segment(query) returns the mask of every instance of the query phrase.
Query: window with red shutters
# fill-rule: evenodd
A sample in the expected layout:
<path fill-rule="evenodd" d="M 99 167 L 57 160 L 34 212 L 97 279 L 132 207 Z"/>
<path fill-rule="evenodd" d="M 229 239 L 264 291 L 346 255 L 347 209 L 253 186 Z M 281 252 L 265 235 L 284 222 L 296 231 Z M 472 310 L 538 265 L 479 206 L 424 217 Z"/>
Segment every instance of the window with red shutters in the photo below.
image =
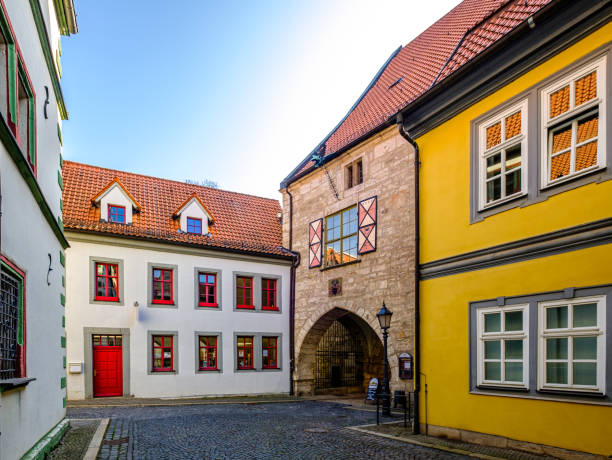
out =
<path fill-rule="evenodd" d="M 199 286 L 198 293 L 199 297 L 198 302 L 198 306 L 211 307 L 218 307 L 217 296 L 217 275 L 213 273 L 204 273 L 200 272 L 198 275 L 198 280 Z"/>
<path fill-rule="evenodd" d="M 253 277 L 236 276 L 236 308 L 250 309 L 254 309 L 253 300 Z"/>
<path fill-rule="evenodd" d="M 173 359 L 174 355 L 173 348 L 173 336 L 161 335 L 154 335 L 152 338 L 152 372 L 166 372 L 173 371 L 174 362 Z"/>
<path fill-rule="evenodd" d="M 262 368 L 267 369 L 278 369 L 278 356 L 277 351 L 278 337 L 267 337 L 263 336 L 262 339 Z"/>
<path fill-rule="evenodd" d="M 237 369 L 254 369 L 253 348 L 253 336 L 237 336 Z"/>
<path fill-rule="evenodd" d="M 167 269 L 153 268 L 153 277 L 152 290 L 153 288 L 152 302 L 158 304 L 173 304 L 173 273 L 172 269 Z"/>
<path fill-rule="evenodd" d="M 117 264 L 103 263 L 95 263 L 95 285 L 96 287 L 95 300 L 112 301 L 119 301 L 119 272 Z"/>
<path fill-rule="evenodd" d="M 270 279 L 262 278 L 262 310 L 278 310 L 277 297 L 277 279 Z"/>
<path fill-rule="evenodd" d="M 217 351 L 217 336 L 199 336 L 199 370 L 218 370 Z"/>

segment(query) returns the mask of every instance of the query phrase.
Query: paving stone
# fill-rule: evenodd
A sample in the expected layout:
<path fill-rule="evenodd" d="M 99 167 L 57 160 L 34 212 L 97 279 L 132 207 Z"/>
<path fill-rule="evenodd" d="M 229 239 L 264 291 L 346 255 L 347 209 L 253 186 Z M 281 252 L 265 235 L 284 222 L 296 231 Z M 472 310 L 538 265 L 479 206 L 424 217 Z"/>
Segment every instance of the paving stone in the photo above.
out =
<path fill-rule="evenodd" d="M 99 420 L 71 420 L 70 427 L 54 450 L 51 451 L 47 457 L 48 460 L 68 460 L 79 459 L 83 457 L 99 423 Z"/>
<path fill-rule="evenodd" d="M 245 404 L 137 407 L 69 408 L 70 417 L 107 417 L 111 419 L 98 458 L 102 460 L 159 459 L 329 459 L 454 459 L 462 456 L 345 429 L 350 426 L 372 423 L 375 419 L 374 413 L 350 409 L 340 404 L 309 401 L 275 404 Z"/>

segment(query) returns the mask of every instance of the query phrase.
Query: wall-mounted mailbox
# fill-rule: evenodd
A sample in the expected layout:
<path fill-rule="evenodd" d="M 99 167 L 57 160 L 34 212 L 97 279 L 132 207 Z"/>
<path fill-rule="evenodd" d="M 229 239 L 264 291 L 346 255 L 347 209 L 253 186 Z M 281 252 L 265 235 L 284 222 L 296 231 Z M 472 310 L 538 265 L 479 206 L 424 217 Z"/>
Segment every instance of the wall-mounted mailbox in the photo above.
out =
<path fill-rule="evenodd" d="M 399 366 L 399 375 L 400 379 L 413 379 L 413 356 L 409 353 L 401 353 L 398 358 Z"/>
<path fill-rule="evenodd" d="M 69 373 L 74 374 L 81 374 L 83 371 L 83 363 L 79 362 L 72 362 L 68 364 L 68 369 Z"/>

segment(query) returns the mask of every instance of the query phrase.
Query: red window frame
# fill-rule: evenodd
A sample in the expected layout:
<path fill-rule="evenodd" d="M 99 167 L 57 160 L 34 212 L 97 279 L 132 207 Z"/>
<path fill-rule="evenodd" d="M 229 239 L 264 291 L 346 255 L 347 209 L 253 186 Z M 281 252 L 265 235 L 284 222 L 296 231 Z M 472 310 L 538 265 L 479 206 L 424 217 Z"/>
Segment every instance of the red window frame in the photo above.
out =
<path fill-rule="evenodd" d="M 188 233 L 197 234 L 202 234 L 202 219 L 199 218 L 187 217 L 186 223 L 187 231 Z M 193 231 L 194 229 L 195 223 L 198 223 L 199 229 L 199 231 Z M 190 229 L 191 226 L 191 231 Z"/>
<path fill-rule="evenodd" d="M 173 335 L 152 335 L 152 372 L 170 372 L 174 370 L 173 351 Z M 155 367 L 155 349 L 161 349 L 161 367 Z M 170 352 L 170 367 L 164 366 L 164 354 L 168 349 Z M 156 345 L 155 340 L 157 338 L 161 338 L 161 345 Z M 170 346 L 164 344 L 166 338 L 170 338 Z"/>
<path fill-rule="evenodd" d="M 278 311 L 277 296 L 277 279 L 272 279 L 262 278 L 262 310 L 271 310 Z"/>
<path fill-rule="evenodd" d="M 107 263 L 99 262 L 95 262 L 95 293 L 94 300 L 113 301 L 119 301 L 119 269 L 118 264 Z M 113 278 L 116 280 L 116 296 L 108 296 L 109 287 L 110 283 Z M 99 279 L 104 279 L 105 293 L 107 295 L 99 295 L 98 289 L 99 285 Z M 105 266 L 104 274 L 99 274 L 97 268 L 101 266 Z M 110 267 L 114 267 L 116 275 L 110 275 Z"/>
<path fill-rule="evenodd" d="M 263 336 L 262 339 L 262 368 L 267 369 L 278 369 L 278 337 L 274 336 Z"/>
<path fill-rule="evenodd" d="M 154 267 L 152 273 L 152 303 L 159 304 L 173 304 L 173 269 L 158 268 Z M 160 298 L 156 299 L 155 295 L 155 291 L 156 283 L 160 284 Z M 170 300 L 164 299 L 164 295 L 167 291 L 168 289 L 170 293 Z M 158 279 L 155 278 L 155 274 L 156 270 L 160 272 L 160 278 Z M 164 273 L 170 273 L 169 280 L 164 279 Z"/>
<path fill-rule="evenodd" d="M 218 345 L 217 336 L 199 336 L 198 340 L 199 340 L 198 344 L 199 348 L 198 361 L 199 370 L 218 370 Z M 211 350 L 214 356 L 214 366 L 210 366 L 210 359 Z M 203 352 L 206 357 L 206 362 L 209 366 L 202 366 L 203 359 L 202 361 Z"/>
<path fill-rule="evenodd" d="M 237 369 L 254 369 L 254 361 L 253 352 L 254 336 L 238 336 L 237 338 L 236 347 Z M 244 361 L 241 365 L 241 350 L 243 353 L 243 357 Z"/>
<path fill-rule="evenodd" d="M 115 205 L 113 205 L 109 204 L 107 208 L 108 212 L 108 221 L 110 222 L 117 223 L 121 223 L 125 224 L 126 220 L 126 210 L 125 206 Z M 120 210 L 121 209 L 123 211 L 122 214 L 121 214 L 117 212 L 113 212 L 116 210 Z M 117 217 L 121 216 L 122 220 L 116 219 L 118 218 L 113 218 L 113 215 Z"/>
<path fill-rule="evenodd" d="M 3 263 L 9 271 L 13 271 L 12 275 L 16 275 L 17 278 L 20 278 L 21 286 L 22 312 L 22 345 L 16 344 L 17 364 L 15 371 L 15 378 L 24 378 L 27 376 L 26 371 L 27 367 L 26 364 L 27 332 L 27 324 L 26 320 L 27 316 L 26 283 L 26 273 L 4 256 L 0 255 L 0 268 L 0 270 L 4 269 L 1 266 Z"/>
<path fill-rule="evenodd" d="M 237 276 L 236 279 L 236 308 L 245 309 L 254 309 L 253 300 L 253 277 Z M 240 295 L 239 290 L 242 289 L 242 295 Z M 249 284 L 247 287 L 246 281 L 249 280 Z"/>
<path fill-rule="evenodd" d="M 207 307 L 218 307 L 217 296 L 217 273 L 198 272 L 198 306 Z M 210 293 L 208 291 L 211 286 L 213 289 L 213 301 L 209 302 Z M 213 281 L 211 284 L 209 281 L 209 277 L 213 276 Z M 202 282 L 202 277 L 203 275 L 206 281 Z M 204 296 L 205 301 L 201 301 Z"/>

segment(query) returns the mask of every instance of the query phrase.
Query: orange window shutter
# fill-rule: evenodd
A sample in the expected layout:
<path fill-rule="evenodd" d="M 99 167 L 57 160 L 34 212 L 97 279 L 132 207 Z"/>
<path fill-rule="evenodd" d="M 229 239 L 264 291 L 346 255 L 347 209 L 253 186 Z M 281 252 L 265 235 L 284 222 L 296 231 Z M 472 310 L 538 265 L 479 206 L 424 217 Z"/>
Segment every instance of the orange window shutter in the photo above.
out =
<path fill-rule="evenodd" d="M 364 254 L 376 251 L 377 237 L 377 196 L 374 196 L 367 199 L 360 201 L 358 207 L 358 239 L 357 246 L 359 254 Z"/>
<path fill-rule="evenodd" d="M 309 224 L 309 268 L 314 268 L 318 267 L 322 265 L 322 229 L 323 219 L 321 218 L 314 221 Z"/>

